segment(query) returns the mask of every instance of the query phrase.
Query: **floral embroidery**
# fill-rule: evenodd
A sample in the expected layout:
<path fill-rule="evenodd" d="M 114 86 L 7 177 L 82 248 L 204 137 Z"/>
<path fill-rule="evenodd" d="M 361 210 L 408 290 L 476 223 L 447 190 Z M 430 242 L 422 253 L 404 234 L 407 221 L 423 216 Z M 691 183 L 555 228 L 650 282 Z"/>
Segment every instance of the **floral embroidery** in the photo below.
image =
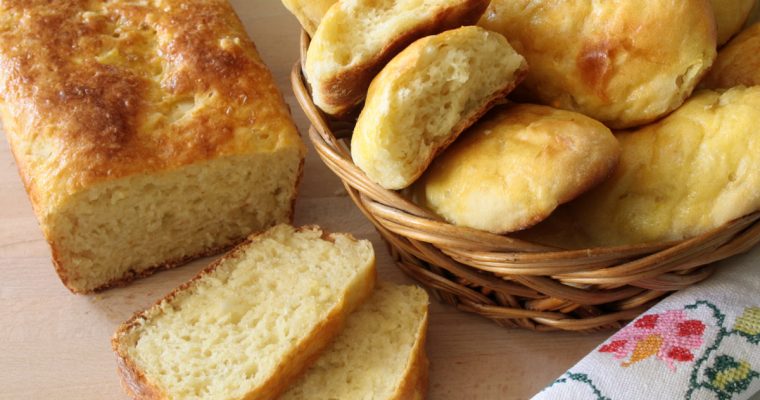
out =
<path fill-rule="evenodd" d="M 753 380 L 760 377 L 760 373 L 754 371 L 749 363 L 743 360 L 737 360 L 727 355 L 720 355 L 714 358 L 710 367 L 702 370 L 711 356 L 719 350 L 724 340 L 729 337 L 738 336 L 745 338 L 750 344 L 757 345 L 760 340 L 760 307 L 747 307 L 742 316 L 737 319 L 732 329 L 728 329 L 725 325 L 726 316 L 716 305 L 704 300 L 700 300 L 684 308 L 688 310 L 693 310 L 701 307 L 705 307 L 711 310 L 716 321 L 715 326 L 719 329 L 713 343 L 707 347 L 703 354 L 695 363 L 690 377 L 689 388 L 685 396 L 685 400 L 691 400 L 698 389 L 706 389 L 716 394 L 719 400 L 731 400 L 736 394 L 740 394 L 748 389 Z"/>
<path fill-rule="evenodd" d="M 760 341 L 760 307 L 750 307 L 745 310 L 742 316 L 737 319 L 734 328 L 734 330 L 742 334 L 753 343 L 756 344 Z"/>
<path fill-rule="evenodd" d="M 684 310 L 672 310 L 659 314 L 645 315 L 613 336 L 608 343 L 600 347 L 599 351 L 603 353 L 613 353 L 616 359 L 630 358 L 622 363 L 622 367 L 627 367 L 653 356 L 665 362 L 671 370 L 675 370 L 675 363 L 693 361 L 695 356 L 691 351 L 701 347 L 703 343 L 703 336 L 705 329 L 705 324 L 698 320 L 687 320 Z"/>
<path fill-rule="evenodd" d="M 718 396 L 719 400 L 727 400 L 732 398 L 734 394 L 739 394 L 748 389 L 753 379 L 760 377 L 759 373 L 752 370 L 750 364 L 745 361 L 739 361 L 728 355 L 720 355 L 716 359 L 712 367 L 706 369 L 705 374 L 710 381 L 709 386 Z"/>

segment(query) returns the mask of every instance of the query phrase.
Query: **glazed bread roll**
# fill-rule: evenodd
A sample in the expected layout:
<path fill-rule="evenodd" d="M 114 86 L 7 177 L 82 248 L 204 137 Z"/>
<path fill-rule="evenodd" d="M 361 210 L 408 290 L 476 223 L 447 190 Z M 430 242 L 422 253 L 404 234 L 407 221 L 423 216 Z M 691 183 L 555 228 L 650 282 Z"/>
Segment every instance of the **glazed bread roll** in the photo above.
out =
<path fill-rule="evenodd" d="M 709 0 L 714 12 L 717 25 L 717 42 L 719 46 L 724 44 L 730 40 L 735 34 L 739 32 L 744 24 L 747 20 L 750 13 L 758 0 Z"/>
<path fill-rule="evenodd" d="M 453 141 L 462 132 L 509 92 L 521 81 L 527 70 L 525 59 L 515 52 L 503 36 L 471 25 L 418 40 L 393 59 L 371 83 L 365 106 L 358 119 L 351 142 L 351 152 L 355 163 L 371 179 L 387 189 L 399 189 L 407 187 L 419 177 L 435 156 Z"/>
<path fill-rule="evenodd" d="M 123 0 L 103 2 L 3 2 L 0 6 L 0 115 L 21 175 L 44 234 L 51 247 L 55 268 L 67 288 L 80 293 L 108 287 L 200 256 L 212 254 L 242 241 L 248 234 L 290 220 L 305 150 L 287 107 L 272 78 L 227 0 L 166 0 L 144 4 Z"/>
<path fill-rule="evenodd" d="M 704 88 L 715 89 L 726 89 L 741 85 L 749 86 L 760 85 L 760 22 L 748 28 L 742 32 L 721 49 L 711 71 L 701 84 Z"/>
<path fill-rule="evenodd" d="M 679 107 L 710 67 L 716 55 L 715 19 L 707 0 L 621 0 L 599 1 L 586 0 L 570 1 L 546 0 L 493 0 L 479 24 L 486 28 L 503 34 L 527 60 L 532 69 L 523 85 L 528 98 L 558 108 L 580 112 L 615 128 L 631 127 L 650 122 Z"/>
<path fill-rule="evenodd" d="M 698 92 L 678 110 L 658 123 L 637 130 L 616 134 L 623 148 L 620 164 L 610 179 L 566 206 L 536 228 L 532 236 L 546 243 L 572 247 L 620 245 L 683 239 L 701 234 L 725 223 L 760 209 L 760 133 L 756 127 L 760 115 L 760 87 L 738 87 L 722 93 L 707 91 Z"/>
<path fill-rule="evenodd" d="M 337 0 L 282 0 L 283 5 L 298 19 L 303 29 L 312 36 L 314 35 L 321 20 L 331 6 L 337 2 Z"/>
<path fill-rule="evenodd" d="M 495 108 L 436 159 L 421 178 L 414 184 L 413 195 L 416 202 L 438 214 L 451 223 L 496 233 L 505 233 L 527 228 L 546 218 L 557 206 L 574 198 L 606 178 L 617 164 L 620 150 L 612 132 L 601 123 L 577 113 L 536 105 L 504 105 Z"/>
<path fill-rule="evenodd" d="M 280 399 L 285 400 L 337 399 L 408 400 L 423 400 L 426 392 L 428 361 L 425 352 L 425 340 L 427 327 L 428 297 L 424 290 L 415 286 L 402 286 L 382 282 L 367 301 L 348 317 L 345 329 L 298 383 L 294 384 Z"/>
<path fill-rule="evenodd" d="M 307 52 L 305 67 L 305 74 L 311 86 L 314 103 L 327 113 L 336 116 L 346 115 L 364 99 L 370 82 L 389 60 L 414 41 L 420 38 L 464 25 L 473 25 L 480 17 L 488 6 L 489 0 L 351 0 L 339 2 L 328 11 L 313 38 Z"/>
<path fill-rule="evenodd" d="M 194 399 L 243 400 L 274 399 L 303 373 L 340 333 L 350 313 L 371 295 L 375 280 L 374 251 L 367 240 L 358 241 L 346 234 L 328 234 L 315 227 L 296 228 L 280 225 L 253 237 L 145 311 L 137 314 L 118 329 L 112 340 L 124 386 L 133 399 Z"/>

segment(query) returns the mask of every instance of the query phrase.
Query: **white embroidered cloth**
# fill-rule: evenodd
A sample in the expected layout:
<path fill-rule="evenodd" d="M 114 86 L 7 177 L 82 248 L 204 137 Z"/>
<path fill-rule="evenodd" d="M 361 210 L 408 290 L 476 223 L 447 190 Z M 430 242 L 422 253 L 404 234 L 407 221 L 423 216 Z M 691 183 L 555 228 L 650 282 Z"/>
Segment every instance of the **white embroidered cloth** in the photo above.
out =
<path fill-rule="evenodd" d="M 670 296 L 611 337 L 532 399 L 537 400 L 678 400 L 748 400 L 760 391 L 760 246 L 749 253 L 724 261 L 714 276 L 705 282 Z"/>

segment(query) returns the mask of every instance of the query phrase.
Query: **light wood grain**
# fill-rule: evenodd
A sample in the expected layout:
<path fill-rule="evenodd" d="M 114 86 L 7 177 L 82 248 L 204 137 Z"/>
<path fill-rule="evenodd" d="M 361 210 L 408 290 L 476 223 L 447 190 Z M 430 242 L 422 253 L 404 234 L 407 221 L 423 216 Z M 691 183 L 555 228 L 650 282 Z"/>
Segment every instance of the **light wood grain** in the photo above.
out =
<path fill-rule="evenodd" d="M 0 399 L 126 399 L 117 379 L 115 361 L 110 349 L 110 337 L 116 326 L 138 310 L 147 306 L 196 273 L 209 260 L 202 260 L 174 270 L 160 273 L 127 287 L 92 296 L 71 295 L 59 281 L 50 262 L 48 248 L 42 238 L 7 145 L 4 140 L 0 146 L 0 268 L 0 358 Z M 550 382 L 603 340 L 608 334 L 538 333 L 503 329 L 484 319 L 465 314 L 434 302 L 431 311 L 428 351 L 431 360 L 430 399 L 527 399 Z M 380 277 L 397 281 L 408 281 L 391 262 L 378 235 L 346 196 L 339 181 L 321 163 L 313 150 L 309 152 L 296 215 L 297 224 L 315 223 L 336 231 L 347 231 L 372 240 L 376 247 Z M 298 55 L 298 24 L 276 0 L 256 1 L 237 0 L 233 3 L 266 62 L 276 75 L 277 82 L 289 102 L 302 133 L 306 132 L 307 124 L 290 91 L 288 74 Z"/>

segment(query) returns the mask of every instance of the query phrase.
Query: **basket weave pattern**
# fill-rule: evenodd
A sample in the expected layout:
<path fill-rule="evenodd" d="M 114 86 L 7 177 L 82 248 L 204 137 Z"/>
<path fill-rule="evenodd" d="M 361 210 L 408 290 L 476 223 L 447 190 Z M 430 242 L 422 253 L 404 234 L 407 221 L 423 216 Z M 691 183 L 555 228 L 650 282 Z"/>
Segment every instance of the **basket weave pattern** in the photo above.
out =
<path fill-rule="evenodd" d="M 668 293 L 685 288 L 710 276 L 715 267 L 712 263 L 746 251 L 760 241 L 760 212 L 733 221 L 700 236 L 683 241 L 577 250 L 560 250 L 504 236 L 449 224 L 409 201 L 396 192 L 387 190 L 372 182 L 352 161 L 349 146 L 353 123 L 329 120 L 313 103 L 299 63 L 292 70 L 291 83 L 298 102 L 312 124 L 308 135 L 322 160 L 343 182 L 350 197 L 386 241 L 396 264 L 406 273 L 434 291 L 441 300 L 462 310 L 482 315 L 505 327 L 517 327 L 542 331 L 553 330 L 590 331 L 615 328 L 634 318 Z M 302 33 L 301 54 L 303 61 L 309 42 L 308 35 Z"/>

